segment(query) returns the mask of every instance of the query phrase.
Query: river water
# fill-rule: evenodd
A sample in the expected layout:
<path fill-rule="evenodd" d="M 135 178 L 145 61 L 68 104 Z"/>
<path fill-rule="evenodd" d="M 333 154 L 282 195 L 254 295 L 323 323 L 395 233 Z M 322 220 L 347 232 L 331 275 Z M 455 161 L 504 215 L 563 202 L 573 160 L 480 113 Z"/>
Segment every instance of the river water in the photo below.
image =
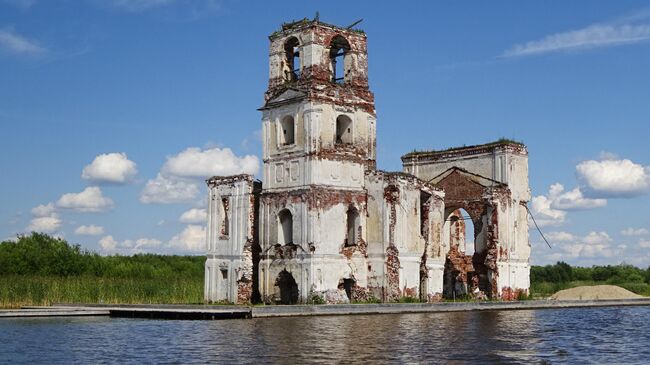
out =
<path fill-rule="evenodd" d="M 248 320 L 192 321 L 131 319 L 113 319 L 105 317 L 89 317 L 0 319 L 0 363 L 221 363 L 450 363 L 539 363 L 650 364 L 650 307 L 613 307 L 607 308 L 421 314 L 277 318 Z"/>

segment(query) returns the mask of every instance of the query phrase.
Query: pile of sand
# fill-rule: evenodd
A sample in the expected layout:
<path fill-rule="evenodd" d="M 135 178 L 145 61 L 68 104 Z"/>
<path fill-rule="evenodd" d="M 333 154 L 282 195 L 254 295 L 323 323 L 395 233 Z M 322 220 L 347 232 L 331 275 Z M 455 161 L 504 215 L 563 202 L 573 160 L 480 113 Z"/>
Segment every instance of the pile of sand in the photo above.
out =
<path fill-rule="evenodd" d="M 621 287 L 610 285 L 598 285 L 596 286 L 582 286 L 559 291 L 550 297 L 553 300 L 600 300 L 623 299 L 630 299 L 641 298 L 643 297 Z"/>

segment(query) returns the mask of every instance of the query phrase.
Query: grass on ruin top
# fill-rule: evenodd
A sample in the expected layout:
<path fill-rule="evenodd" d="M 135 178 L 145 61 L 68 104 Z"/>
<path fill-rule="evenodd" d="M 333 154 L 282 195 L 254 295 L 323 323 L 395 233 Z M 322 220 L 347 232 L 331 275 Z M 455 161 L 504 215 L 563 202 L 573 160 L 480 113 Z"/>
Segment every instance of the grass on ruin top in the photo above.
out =
<path fill-rule="evenodd" d="M 436 153 L 447 152 L 465 148 L 480 147 L 486 147 L 499 145 L 506 144 L 511 144 L 524 145 L 523 141 L 518 141 L 513 139 L 505 138 L 501 138 L 495 141 L 482 144 L 474 145 L 470 145 L 462 144 L 464 145 L 437 149 L 424 149 L 420 150 L 416 149 L 404 156 L 409 156 L 413 155 L 431 153 Z"/>

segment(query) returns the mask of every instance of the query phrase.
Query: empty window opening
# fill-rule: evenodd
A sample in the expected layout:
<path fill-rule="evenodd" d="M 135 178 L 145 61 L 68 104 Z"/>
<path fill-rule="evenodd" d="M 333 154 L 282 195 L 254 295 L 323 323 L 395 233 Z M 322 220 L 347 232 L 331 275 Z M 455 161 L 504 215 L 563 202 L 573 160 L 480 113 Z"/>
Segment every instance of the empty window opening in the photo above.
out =
<path fill-rule="evenodd" d="M 285 268 L 279 275 L 276 281 L 276 286 L 280 287 L 279 288 L 280 294 L 280 304 L 290 305 L 298 303 L 298 289 L 297 284 L 293 276 Z"/>
<path fill-rule="evenodd" d="M 285 80 L 290 81 L 294 81 L 300 78 L 300 61 L 299 42 L 296 37 L 292 37 L 285 43 L 285 47 L 286 63 L 287 67 L 285 70 Z"/>
<path fill-rule="evenodd" d="M 229 202 L 228 198 L 223 198 L 221 199 L 222 211 L 222 217 L 221 232 L 223 236 L 228 236 L 229 234 Z"/>
<path fill-rule="evenodd" d="M 283 209 L 278 215 L 279 224 L 278 227 L 278 243 L 284 245 L 293 243 L 293 218 L 291 212 L 287 209 Z"/>
<path fill-rule="evenodd" d="M 332 40 L 330 44 L 330 55 L 332 78 L 332 82 L 339 83 L 345 83 L 345 61 L 350 48 L 348 41 L 343 37 L 337 34 Z"/>
<path fill-rule="evenodd" d="M 431 194 L 421 191 L 420 194 L 420 233 L 423 238 L 428 238 L 429 224 L 429 199 L 431 198 Z"/>
<path fill-rule="evenodd" d="M 351 301 L 352 299 L 352 291 L 356 283 L 356 281 L 355 280 L 350 278 L 351 279 L 343 279 L 343 287 L 349 300 Z"/>
<path fill-rule="evenodd" d="M 476 233 L 472 219 L 464 209 L 457 209 L 450 214 L 448 219 L 450 231 L 449 232 L 450 247 L 456 245 L 460 251 L 465 253 L 465 255 L 473 255 L 475 252 L 475 247 Z"/>
<path fill-rule="evenodd" d="M 360 223 L 358 210 L 352 207 L 347 210 L 346 216 L 346 226 L 347 228 L 346 233 L 345 246 L 353 246 L 357 244 L 358 236 L 358 228 Z"/>
<path fill-rule="evenodd" d="M 228 278 L 228 273 L 227 269 L 220 269 L 222 279 L 225 280 L 229 279 Z"/>
<path fill-rule="evenodd" d="M 352 144 L 352 133 L 353 135 L 352 126 L 352 120 L 348 116 L 344 115 L 339 115 L 336 120 L 336 137 L 335 144 Z"/>
<path fill-rule="evenodd" d="M 291 116 L 286 116 L 281 120 L 280 137 L 280 143 L 283 145 L 291 145 L 295 143 L 294 134 L 294 118 Z"/>

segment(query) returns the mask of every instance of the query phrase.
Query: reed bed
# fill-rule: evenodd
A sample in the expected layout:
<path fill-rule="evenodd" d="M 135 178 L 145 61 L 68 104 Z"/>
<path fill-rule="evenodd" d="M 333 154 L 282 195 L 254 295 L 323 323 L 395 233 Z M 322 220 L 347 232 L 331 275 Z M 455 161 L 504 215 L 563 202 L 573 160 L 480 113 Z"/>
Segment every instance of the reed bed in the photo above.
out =
<path fill-rule="evenodd" d="M 109 278 L 88 276 L 66 277 L 55 277 L 12 275 L 8 276 L 0 276 L 0 308 L 17 308 L 28 305 L 46 306 L 56 303 L 128 304 L 196 304 L 203 303 L 203 280 L 194 278 Z"/>

